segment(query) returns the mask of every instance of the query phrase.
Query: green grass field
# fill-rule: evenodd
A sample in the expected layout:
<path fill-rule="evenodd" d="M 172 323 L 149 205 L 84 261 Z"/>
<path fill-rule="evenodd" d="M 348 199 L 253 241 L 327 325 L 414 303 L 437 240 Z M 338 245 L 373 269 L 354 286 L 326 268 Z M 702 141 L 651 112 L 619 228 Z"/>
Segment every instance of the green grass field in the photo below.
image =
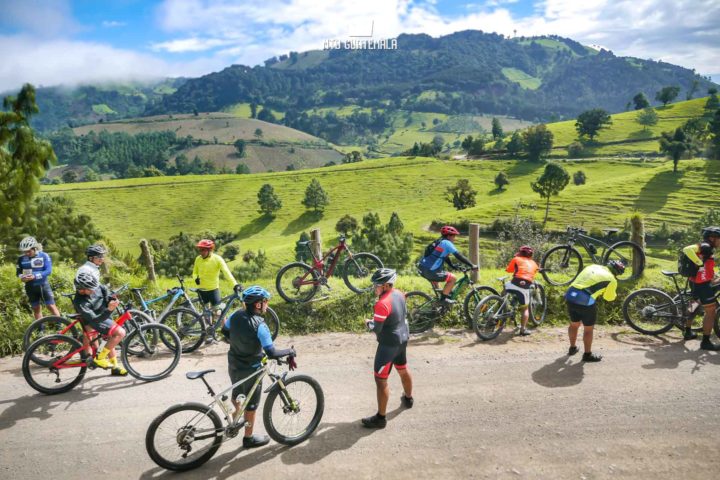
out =
<path fill-rule="evenodd" d="M 539 88 L 542 83 L 542 80 L 526 73 L 521 70 L 513 68 L 503 68 L 502 71 L 503 75 L 511 81 L 519 84 L 522 88 L 530 90 L 535 90 Z"/>

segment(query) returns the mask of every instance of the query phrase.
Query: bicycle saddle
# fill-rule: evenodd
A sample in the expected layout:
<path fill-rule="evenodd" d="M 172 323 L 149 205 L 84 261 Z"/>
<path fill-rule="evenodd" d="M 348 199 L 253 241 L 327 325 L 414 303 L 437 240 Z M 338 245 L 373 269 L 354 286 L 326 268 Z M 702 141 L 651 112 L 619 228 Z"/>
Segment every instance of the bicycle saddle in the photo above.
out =
<path fill-rule="evenodd" d="M 666 276 L 672 277 L 673 276 L 679 275 L 679 273 L 677 272 L 670 271 L 666 270 L 662 270 L 661 273 Z"/>
<path fill-rule="evenodd" d="M 200 371 L 187 372 L 186 374 L 186 378 L 192 380 L 203 377 L 205 374 L 215 372 L 215 369 L 210 369 L 206 370 Z"/>

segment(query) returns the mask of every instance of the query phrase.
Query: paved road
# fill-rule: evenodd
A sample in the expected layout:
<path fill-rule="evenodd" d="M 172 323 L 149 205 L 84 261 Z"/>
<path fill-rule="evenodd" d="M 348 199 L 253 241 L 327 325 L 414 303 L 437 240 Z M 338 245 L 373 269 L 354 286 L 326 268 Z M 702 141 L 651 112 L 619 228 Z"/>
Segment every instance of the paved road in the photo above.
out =
<path fill-rule="evenodd" d="M 567 358 L 564 330 L 550 328 L 533 337 L 515 338 L 505 334 L 493 343 L 479 343 L 465 332 L 446 332 L 414 339 L 408 352 L 415 381 L 415 408 L 399 410 L 400 384 L 393 373 L 390 420 L 385 431 L 362 430 L 358 418 L 374 413 L 374 386 L 370 374 L 374 345 L 371 335 L 331 334 L 295 338 L 279 342 L 280 347 L 293 343 L 299 352 L 300 371 L 314 376 L 322 385 L 326 396 L 326 411 L 317 433 L 305 443 L 291 449 L 274 443 L 260 449 L 244 451 L 238 438 L 229 442 L 203 467 L 180 477 L 193 479 L 364 478 L 559 478 L 582 479 L 609 478 L 657 479 L 672 478 L 712 478 L 717 473 L 720 444 L 720 355 L 698 351 L 699 342 L 683 343 L 677 334 L 658 340 L 621 330 L 599 327 L 596 351 L 606 355 L 600 364 L 581 364 L 578 356 Z M 180 478 L 155 466 L 144 451 L 144 435 L 150 421 L 171 404 L 205 399 L 203 384 L 185 379 L 184 372 L 202 368 L 218 368 L 210 380 L 218 386 L 227 382 L 225 346 L 216 346 L 184 357 L 174 376 L 151 385 L 92 371 L 75 391 L 57 396 L 42 396 L 28 387 L 22 377 L 19 358 L 0 359 L 0 479 L 56 479 L 105 478 L 132 479 Z"/>

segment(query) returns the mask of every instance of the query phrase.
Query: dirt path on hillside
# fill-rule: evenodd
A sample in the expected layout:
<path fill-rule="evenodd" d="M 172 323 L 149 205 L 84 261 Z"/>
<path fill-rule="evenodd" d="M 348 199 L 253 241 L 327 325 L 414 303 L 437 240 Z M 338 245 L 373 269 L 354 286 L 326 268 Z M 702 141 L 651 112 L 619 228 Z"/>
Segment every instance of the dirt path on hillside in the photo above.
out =
<path fill-rule="evenodd" d="M 177 476 L 158 468 L 145 453 L 144 436 L 150 421 L 173 403 L 206 400 L 203 384 L 184 378 L 184 372 L 208 367 L 219 370 L 208 378 L 215 386 L 226 385 L 226 345 L 218 345 L 184 357 L 174 375 L 160 382 L 147 384 L 128 378 L 121 379 L 90 371 L 82 384 L 70 392 L 56 396 L 41 396 L 24 383 L 18 357 L 0 361 L 0 479 L 66 479 L 89 478 L 145 479 L 164 478 L 216 479 L 237 478 L 267 479 L 408 478 L 559 478 L 582 479 L 611 478 L 656 479 L 673 478 L 713 478 L 720 446 L 720 354 L 699 351 L 699 341 L 684 343 L 676 333 L 659 339 L 641 336 L 622 328 L 598 327 L 595 350 L 606 357 L 600 364 L 582 364 L 578 356 L 568 358 L 564 328 L 546 328 L 532 337 L 518 338 L 505 334 L 492 343 L 480 343 L 466 331 L 435 333 L 410 340 L 409 363 L 415 382 L 415 408 L 406 411 L 399 408 L 400 385 L 396 374 L 391 377 L 390 422 L 385 430 L 371 431 L 360 428 L 359 419 L 375 412 L 375 394 L 371 371 L 375 344 L 372 335 L 329 334 L 281 339 L 278 346 L 296 345 L 300 372 L 316 377 L 325 391 L 326 409 L 320 428 L 308 441 L 291 449 L 274 443 L 260 449 L 244 451 L 238 438 L 227 442 L 208 463 L 196 471 Z"/>

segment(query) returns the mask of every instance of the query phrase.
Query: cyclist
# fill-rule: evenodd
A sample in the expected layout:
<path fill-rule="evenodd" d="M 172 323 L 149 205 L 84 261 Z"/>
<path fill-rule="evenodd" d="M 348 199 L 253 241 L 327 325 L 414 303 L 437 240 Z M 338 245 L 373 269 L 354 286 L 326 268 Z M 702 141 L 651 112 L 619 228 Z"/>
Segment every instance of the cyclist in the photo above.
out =
<path fill-rule="evenodd" d="M 233 384 L 251 375 L 262 368 L 262 360 L 265 355 L 272 359 L 289 356 L 288 361 L 291 369 L 295 368 L 295 352 L 293 348 L 282 350 L 276 349 L 273 343 L 270 331 L 264 321 L 263 315 L 267 312 L 268 304 L 271 294 L 265 289 L 259 286 L 250 286 L 242 292 L 242 300 L 245 305 L 245 309 L 236 311 L 224 321 L 223 335 L 229 337 L 230 347 L 228 354 L 228 368 L 230 379 Z M 252 397 L 244 414 L 245 424 L 245 433 L 243 439 L 243 448 L 253 448 L 265 445 L 270 441 L 266 435 L 253 435 L 253 429 L 257 410 L 261 397 L 262 385 L 259 385 Z M 237 400 L 239 395 L 245 396 L 249 394 L 254 382 L 247 381 L 233 388 L 232 395 L 232 400 L 236 410 L 235 415 L 240 411 L 242 401 Z"/>
<path fill-rule="evenodd" d="M 48 282 L 48 278 L 52 272 L 52 262 L 50 256 L 41 250 L 41 246 L 34 237 L 27 236 L 19 244 L 19 250 L 24 254 L 18 257 L 16 268 L 16 273 L 18 277 L 24 284 L 25 291 L 31 306 L 35 320 L 42 317 L 42 303 L 55 315 L 59 317 L 60 313 L 57 307 L 52 290 Z"/>
<path fill-rule="evenodd" d="M 505 283 L 505 290 L 511 292 L 516 298 L 523 311 L 521 321 L 521 326 L 519 334 L 523 336 L 530 335 L 533 331 L 526 329 L 529 318 L 530 288 L 539 269 L 538 265 L 532 258 L 534 252 L 531 246 L 524 245 L 519 248 L 516 254 L 511 260 L 506 269 L 506 271 L 513 274 L 513 279 Z"/>
<path fill-rule="evenodd" d="M 702 229 L 703 239 L 702 243 L 689 245 L 683 249 L 683 253 L 698 267 L 695 275 L 689 278 L 692 298 L 699 301 L 703 306 L 704 310 L 703 333 L 700 349 L 715 351 L 720 350 L 720 345 L 713 343 L 710 338 L 716 313 L 716 305 L 715 294 L 712 283 L 715 264 L 713 256 L 714 249 L 720 247 L 720 227 L 713 226 Z M 692 330 L 692 314 L 687 322 L 684 337 L 685 341 L 698 337 Z"/>
<path fill-rule="evenodd" d="M 388 384 L 388 378 L 394 364 L 400 377 L 403 388 L 401 403 L 406 408 L 412 408 L 414 401 L 412 394 L 412 378 L 407 368 L 406 350 L 409 337 L 409 333 L 406 317 L 406 308 L 405 295 L 393 287 L 397 277 L 395 270 L 387 268 L 383 268 L 375 271 L 371 278 L 378 299 L 374 307 L 374 315 L 372 320 L 365 320 L 369 329 L 375 332 L 378 343 L 374 363 L 374 374 L 376 386 L 378 409 L 376 414 L 362 419 L 362 425 L 367 428 L 385 428 L 387 421 L 385 416 L 390 392 Z"/>
<path fill-rule="evenodd" d="M 428 280 L 434 283 L 441 282 L 446 282 L 445 286 L 442 292 L 441 300 L 449 304 L 454 303 L 450 298 L 450 294 L 456 282 L 456 278 L 453 274 L 442 269 L 443 264 L 446 263 L 453 269 L 459 268 L 451 262 L 449 258 L 449 254 L 453 254 L 457 259 L 472 269 L 477 270 L 477 266 L 472 264 L 469 260 L 458 251 L 453 242 L 459 234 L 458 230 L 451 226 L 447 225 L 442 227 L 440 231 L 441 237 L 430 244 L 425 248 L 424 256 L 421 260 L 418 265 L 421 275 Z"/>
<path fill-rule="evenodd" d="M 87 247 L 85 252 L 87 260 L 84 264 L 80 266 L 76 274 L 76 276 L 83 272 L 88 273 L 96 277 L 100 281 L 101 272 L 100 271 L 100 266 L 104 263 L 107 250 L 101 244 L 94 244 Z"/>
<path fill-rule="evenodd" d="M 111 319 L 112 312 L 116 309 L 119 303 L 117 299 L 113 297 L 105 286 L 100 284 L 95 276 L 87 272 L 79 272 L 74 281 L 76 293 L 72 301 L 76 311 L 81 316 L 86 331 L 93 329 L 102 335 L 108 336 L 104 349 L 92 360 L 95 366 L 105 369 L 111 369 L 111 374 L 125 376 L 128 372 L 118 364 L 115 348 L 122 340 L 126 334 L 125 330 Z M 87 351 L 89 346 L 85 337 L 84 342 Z"/>
<path fill-rule="evenodd" d="M 625 264 L 617 260 L 611 260 L 605 266 L 599 265 L 591 265 L 583 269 L 567 291 L 564 297 L 566 302 L 571 323 L 568 330 L 570 345 L 568 355 L 572 356 L 578 352 L 576 342 L 580 325 L 583 324 L 583 336 L 584 350 L 582 361 L 587 362 L 600 362 L 603 356 L 592 353 L 593 330 L 597 319 L 597 301 L 601 296 L 607 301 L 614 301 L 617 296 L 617 281 L 615 277 L 623 273 L 625 269 Z"/>
<path fill-rule="evenodd" d="M 196 246 L 199 250 L 199 255 L 195 258 L 192 275 L 198 288 L 198 292 L 203 303 L 210 303 L 213 307 L 221 303 L 221 297 L 219 287 L 219 276 L 221 272 L 226 279 L 232 281 L 233 285 L 238 285 L 236 281 L 223 258 L 217 254 L 213 253 L 215 246 L 214 240 L 203 239 L 198 242 Z"/>

